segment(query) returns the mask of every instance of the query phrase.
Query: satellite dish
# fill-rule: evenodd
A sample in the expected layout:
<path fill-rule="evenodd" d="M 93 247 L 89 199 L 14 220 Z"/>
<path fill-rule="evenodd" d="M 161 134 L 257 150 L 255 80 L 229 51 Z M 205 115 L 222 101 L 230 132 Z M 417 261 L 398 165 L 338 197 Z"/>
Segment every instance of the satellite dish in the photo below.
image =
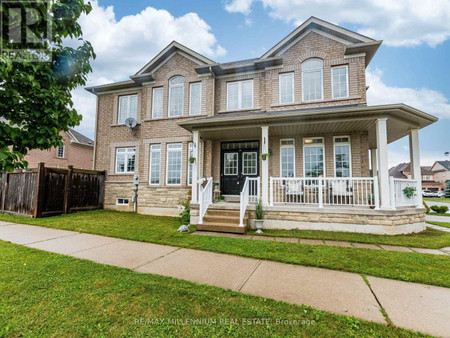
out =
<path fill-rule="evenodd" d="M 125 120 L 125 125 L 129 128 L 135 128 L 137 124 L 137 123 L 136 119 L 135 119 L 131 117 Z"/>

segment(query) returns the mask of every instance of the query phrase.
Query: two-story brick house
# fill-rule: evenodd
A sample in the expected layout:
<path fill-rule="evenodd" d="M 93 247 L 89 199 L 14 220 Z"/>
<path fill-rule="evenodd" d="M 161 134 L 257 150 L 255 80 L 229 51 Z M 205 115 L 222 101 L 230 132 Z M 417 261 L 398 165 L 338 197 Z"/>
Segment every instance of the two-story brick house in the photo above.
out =
<path fill-rule="evenodd" d="M 383 233 L 405 233 L 424 229 L 424 217 L 420 194 L 407 198 L 403 189 L 420 187 L 420 160 L 418 144 L 418 130 L 436 121 L 435 117 L 403 104 L 374 106 L 367 106 L 365 71 L 381 42 L 312 17 L 259 58 L 227 63 L 217 63 L 174 41 L 127 81 L 86 88 L 98 96 L 95 160 L 95 169 L 108 171 L 105 206 L 112 208 L 130 209 L 134 173 L 140 176 L 138 212 L 176 216 L 180 198 L 191 198 L 192 221 L 199 229 L 242 232 L 247 222 L 252 223 L 255 200 L 261 199 L 265 210 L 265 227 L 338 230 Z M 412 180 L 390 180 L 388 171 L 387 144 L 408 135 L 410 139 Z M 211 203 L 213 189 L 225 197 L 225 202 Z M 123 123 L 129 116 L 137 120 L 137 127 L 131 130 Z M 370 178 L 370 167 L 375 176 Z"/>

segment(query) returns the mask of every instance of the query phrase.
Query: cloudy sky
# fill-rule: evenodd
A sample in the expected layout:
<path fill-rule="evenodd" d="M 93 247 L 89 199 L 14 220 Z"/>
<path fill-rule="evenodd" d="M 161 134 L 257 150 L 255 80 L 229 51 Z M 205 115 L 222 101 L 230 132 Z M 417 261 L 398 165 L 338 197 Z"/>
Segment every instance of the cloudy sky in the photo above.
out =
<path fill-rule="evenodd" d="M 85 38 L 93 44 L 97 57 L 93 64 L 93 72 L 89 77 L 88 85 L 95 85 L 125 80 L 135 73 L 173 39 L 220 63 L 260 56 L 310 16 L 315 16 L 384 42 L 367 70 L 368 92 L 368 104 L 404 103 L 439 117 L 439 122 L 422 130 L 420 134 L 421 140 L 422 165 L 430 165 L 436 160 L 445 159 L 444 152 L 450 151 L 450 0 L 291 0 L 151 0 L 93 0 L 93 12 L 80 19 Z M 75 129 L 93 138 L 95 125 L 95 97 L 80 88 L 73 92 L 75 106 L 83 116 L 83 122 Z M 409 161 L 407 138 L 390 145 L 389 163 L 393 166 L 401 161 Z"/>

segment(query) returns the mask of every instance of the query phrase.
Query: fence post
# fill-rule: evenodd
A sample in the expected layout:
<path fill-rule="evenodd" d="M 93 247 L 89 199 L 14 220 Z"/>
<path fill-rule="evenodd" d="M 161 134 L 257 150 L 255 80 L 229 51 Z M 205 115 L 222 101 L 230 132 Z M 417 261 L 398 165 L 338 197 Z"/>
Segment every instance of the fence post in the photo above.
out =
<path fill-rule="evenodd" d="M 35 209 L 34 218 L 38 218 L 42 217 L 43 207 L 45 188 L 45 163 L 41 162 L 38 165 L 37 179 L 36 190 L 36 205 Z"/>
<path fill-rule="evenodd" d="M 8 186 L 9 177 L 9 173 L 4 173 L 5 177 L 4 178 L 3 187 L 3 191 L 1 205 L 1 211 L 4 212 L 5 207 L 6 197 Z"/>
<path fill-rule="evenodd" d="M 270 177 L 270 206 L 273 206 L 273 198 L 274 196 L 273 197 L 274 191 L 273 186 L 274 182 L 273 181 L 273 177 Z"/>
<path fill-rule="evenodd" d="M 71 190 L 73 167 L 73 166 L 69 164 L 68 168 L 66 180 L 65 184 L 64 199 L 64 214 L 66 214 L 70 213 Z"/>
<path fill-rule="evenodd" d="M 396 200 L 395 185 L 394 177 L 392 176 L 390 176 L 389 179 L 390 196 L 391 204 L 392 209 L 397 209 L 395 208 L 396 204 Z"/>
<path fill-rule="evenodd" d="M 319 197 L 318 195 L 319 208 L 323 208 L 323 188 L 322 183 L 323 185 L 323 181 L 322 177 L 319 177 L 318 180 L 319 185 L 318 190 Z"/>
<path fill-rule="evenodd" d="M 379 191 L 378 178 L 376 175 L 374 178 L 374 193 L 375 205 L 375 209 L 379 209 L 380 205 Z"/>

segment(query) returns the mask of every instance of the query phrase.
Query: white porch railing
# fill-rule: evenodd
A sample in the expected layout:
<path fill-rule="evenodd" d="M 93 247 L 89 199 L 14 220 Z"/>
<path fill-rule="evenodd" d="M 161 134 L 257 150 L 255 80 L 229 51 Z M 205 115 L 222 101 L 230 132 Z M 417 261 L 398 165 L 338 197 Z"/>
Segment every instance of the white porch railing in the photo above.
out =
<path fill-rule="evenodd" d="M 354 206 L 362 206 L 379 208 L 379 200 L 378 179 L 376 178 L 314 178 L 280 178 L 270 177 L 270 205 L 278 204 L 311 205 L 316 205 L 320 207 L 327 205 Z"/>
<path fill-rule="evenodd" d="M 210 204 L 212 204 L 213 192 L 213 178 L 211 177 L 207 179 L 207 184 L 203 188 L 204 179 L 202 179 L 198 180 L 199 202 L 199 219 L 198 224 L 202 224 L 203 222 L 203 218 Z"/>
<path fill-rule="evenodd" d="M 249 186 L 250 188 L 250 179 L 247 177 L 245 181 L 244 185 L 240 194 L 240 219 L 239 226 L 242 227 L 244 226 L 243 222 L 245 215 L 246 209 L 249 203 L 250 191 Z"/>
<path fill-rule="evenodd" d="M 390 182 L 391 202 L 393 203 L 393 207 L 402 206 L 418 206 L 419 203 L 418 194 L 422 193 L 421 188 L 422 187 L 418 187 L 418 181 L 410 179 L 396 179 L 391 176 L 390 178 Z M 404 193 L 404 189 L 412 187 L 416 188 L 414 195 L 410 198 L 406 197 Z"/>
<path fill-rule="evenodd" d="M 257 177 L 253 178 L 248 178 L 249 182 L 249 188 L 248 186 L 249 192 L 249 202 L 252 203 L 257 203 L 257 202 L 260 197 L 260 177 Z"/>

